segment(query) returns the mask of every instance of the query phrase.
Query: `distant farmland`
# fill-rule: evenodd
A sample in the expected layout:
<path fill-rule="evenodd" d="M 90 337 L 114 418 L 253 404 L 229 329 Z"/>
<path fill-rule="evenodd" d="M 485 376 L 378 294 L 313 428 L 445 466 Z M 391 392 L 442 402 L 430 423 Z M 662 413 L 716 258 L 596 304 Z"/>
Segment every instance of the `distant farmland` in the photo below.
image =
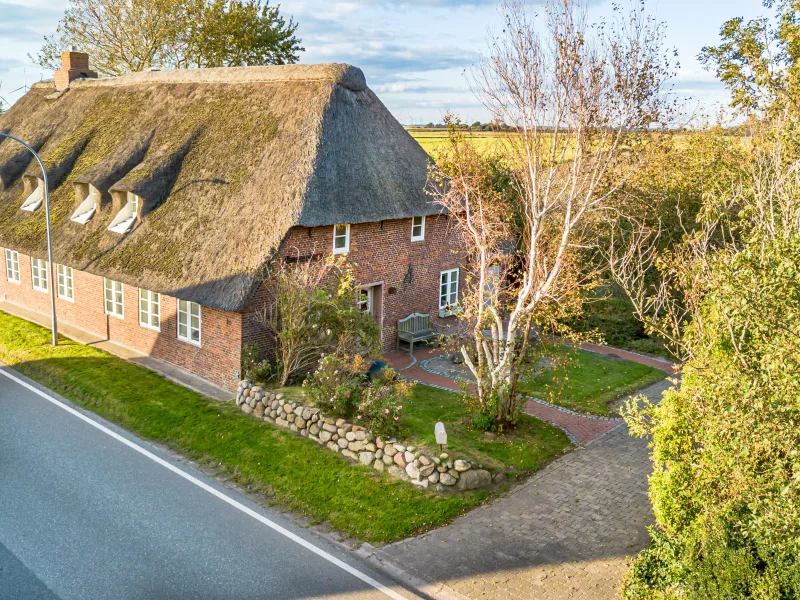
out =
<path fill-rule="evenodd" d="M 447 141 L 448 133 L 446 129 L 434 129 L 415 127 L 406 127 L 407 130 L 429 155 L 435 153 L 436 149 Z M 502 134 L 491 132 L 465 132 L 466 135 L 477 148 L 483 150 L 490 150 L 499 143 L 502 138 Z"/>

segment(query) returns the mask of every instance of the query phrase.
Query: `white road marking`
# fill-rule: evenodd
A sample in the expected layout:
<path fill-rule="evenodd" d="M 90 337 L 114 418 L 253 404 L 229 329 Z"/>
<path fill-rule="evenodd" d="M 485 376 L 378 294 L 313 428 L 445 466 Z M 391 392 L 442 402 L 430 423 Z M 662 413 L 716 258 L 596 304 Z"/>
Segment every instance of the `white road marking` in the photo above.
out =
<path fill-rule="evenodd" d="M 0 374 L 15 382 L 89 424 L 99 430 L 143 455 L 244 513 L 324 559 L 373 587 L 387 596 L 396 600 L 408 600 L 395 591 L 326 552 L 281 526 L 210 486 L 131 441 L 127 439 L 94 420 L 15 376 L 0 367 Z"/>

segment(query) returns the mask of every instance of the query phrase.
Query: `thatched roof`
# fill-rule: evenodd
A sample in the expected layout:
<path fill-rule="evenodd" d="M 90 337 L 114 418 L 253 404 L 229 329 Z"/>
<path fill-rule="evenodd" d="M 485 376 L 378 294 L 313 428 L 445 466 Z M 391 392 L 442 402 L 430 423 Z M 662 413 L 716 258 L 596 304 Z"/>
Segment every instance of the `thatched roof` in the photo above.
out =
<path fill-rule="evenodd" d="M 49 170 L 54 238 L 54 261 L 79 269 L 224 310 L 241 310 L 252 295 L 261 273 L 291 227 L 377 221 L 439 212 L 424 194 L 428 157 L 367 86 L 362 71 L 351 66 L 333 64 L 146 72 L 110 79 L 74 81 L 68 91 L 57 95 L 51 82 L 38 83 L 0 119 L 0 130 L 29 141 L 41 154 Z M 0 141 L 0 244 L 40 258 L 46 257 L 44 210 L 19 211 L 25 193 L 34 188 L 38 166 L 15 141 Z M 106 230 L 130 191 L 141 198 L 139 220 L 127 236 Z M 101 193 L 97 213 L 84 225 L 69 220 L 92 185 Z"/>

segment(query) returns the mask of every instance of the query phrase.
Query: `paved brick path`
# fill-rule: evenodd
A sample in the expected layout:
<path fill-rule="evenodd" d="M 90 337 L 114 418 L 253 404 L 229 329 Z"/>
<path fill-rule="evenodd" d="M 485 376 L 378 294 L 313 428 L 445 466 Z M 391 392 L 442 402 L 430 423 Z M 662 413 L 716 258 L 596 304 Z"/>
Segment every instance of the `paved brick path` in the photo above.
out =
<path fill-rule="evenodd" d="M 555 406 L 539 402 L 529 401 L 525 408 L 525 413 L 557 426 L 565 431 L 577 445 L 581 445 L 592 441 L 624 422 L 620 419 L 597 419 L 562 410 Z"/>
<path fill-rule="evenodd" d="M 644 364 L 661 370 L 668 374 L 673 375 L 675 372 L 674 368 L 674 363 L 664 358 L 658 357 L 645 356 L 645 355 L 616 348 L 588 343 L 580 345 L 582 349 L 610 356 L 615 356 L 627 360 Z"/>
<path fill-rule="evenodd" d="M 497 598 L 606 600 L 617 597 L 619 581 L 627 566 L 627 557 L 636 553 L 647 544 L 646 527 L 652 520 L 646 480 L 651 469 L 645 440 L 629 437 L 626 425 L 620 425 L 606 435 L 550 464 L 506 496 L 473 511 L 446 527 L 378 550 L 375 557 L 441 589 L 444 596 L 472 598 Z M 663 381 L 642 390 L 650 399 L 657 400 L 670 383 Z"/>

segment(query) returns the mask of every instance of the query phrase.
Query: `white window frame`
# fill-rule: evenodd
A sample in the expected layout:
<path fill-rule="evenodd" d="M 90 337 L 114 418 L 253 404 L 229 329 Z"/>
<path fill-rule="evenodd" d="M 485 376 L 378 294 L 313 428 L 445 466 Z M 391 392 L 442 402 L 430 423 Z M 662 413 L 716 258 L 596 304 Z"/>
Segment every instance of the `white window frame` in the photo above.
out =
<path fill-rule="evenodd" d="M 19 265 L 19 255 L 17 251 L 9 249 L 5 249 L 6 271 L 6 275 L 7 279 L 10 283 L 21 284 L 21 277 Z"/>
<path fill-rule="evenodd" d="M 37 178 L 37 186 L 26 199 L 20 207 L 23 210 L 30 212 L 36 211 L 41 205 L 44 199 L 44 182 L 42 178 Z"/>
<path fill-rule="evenodd" d="M 57 294 L 59 298 L 67 301 L 74 302 L 74 285 L 73 272 L 72 268 L 65 265 L 58 264 L 56 265 L 57 273 Z"/>
<path fill-rule="evenodd" d="M 370 315 L 374 315 L 374 294 L 375 286 L 370 286 L 366 287 L 363 287 L 359 289 L 357 301 L 357 306 L 360 311 Z M 366 298 L 362 298 L 362 294 L 366 294 Z"/>
<path fill-rule="evenodd" d="M 108 229 L 110 231 L 122 234 L 127 234 L 133 227 L 138 216 L 138 212 L 140 201 L 140 197 L 128 191 L 126 204 L 122 208 L 117 214 Z"/>
<path fill-rule="evenodd" d="M 140 326 L 155 331 L 160 331 L 161 318 L 160 317 L 160 294 L 139 287 L 139 302 L 138 309 Z M 143 309 L 143 302 L 147 306 Z M 157 323 L 155 326 L 153 323 L 154 319 Z M 143 322 L 143 317 L 146 319 Z"/>
<path fill-rule="evenodd" d="M 347 254 L 350 249 L 350 224 L 337 224 L 333 226 L 333 254 Z M 340 239 L 344 237 L 345 245 L 341 248 L 337 248 L 337 239 Z M 344 234 L 337 233 L 337 229 L 343 227 L 345 228 Z"/>
<path fill-rule="evenodd" d="M 120 319 L 124 319 L 124 287 L 122 282 L 104 278 L 104 306 L 105 314 Z M 117 302 L 117 293 L 119 297 Z"/>
<path fill-rule="evenodd" d="M 177 338 L 182 341 L 197 346 L 201 346 L 202 337 L 202 306 L 196 303 L 178 299 L 178 306 L 177 333 Z M 197 327 L 192 326 L 193 311 L 196 307 Z M 196 330 L 197 336 L 197 340 L 193 339 L 193 334 Z M 182 336 L 181 327 L 185 327 L 185 332 Z"/>
<path fill-rule="evenodd" d="M 439 289 L 439 307 L 440 311 L 452 311 L 457 304 L 458 300 L 458 292 L 460 275 L 459 268 L 456 268 L 440 272 Z M 447 285 L 447 291 L 443 294 L 442 287 Z M 451 297 L 454 297 L 456 301 L 450 302 Z M 453 282 L 456 285 L 453 287 Z M 447 278 L 446 282 L 443 280 Z"/>
<path fill-rule="evenodd" d="M 412 217 L 411 222 L 411 241 L 424 241 L 425 237 L 425 232 L 426 218 L 423 214 L 423 216 L 418 216 Z M 415 235 L 415 228 L 419 228 L 420 232 L 418 235 Z M 415 222 L 419 219 L 419 223 Z"/>
<path fill-rule="evenodd" d="M 71 221 L 81 224 L 85 224 L 95 215 L 101 196 L 99 190 L 92 185 L 88 185 L 88 194 L 75 211 L 71 217 Z"/>
<path fill-rule="evenodd" d="M 43 260 L 31 257 L 31 264 L 32 286 L 34 290 L 42 292 L 48 292 L 49 279 L 48 274 L 47 262 Z M 45 284 L 42 286 L 42 282 Z M 37 281 L 39 282 L 37 286 Z"/>

